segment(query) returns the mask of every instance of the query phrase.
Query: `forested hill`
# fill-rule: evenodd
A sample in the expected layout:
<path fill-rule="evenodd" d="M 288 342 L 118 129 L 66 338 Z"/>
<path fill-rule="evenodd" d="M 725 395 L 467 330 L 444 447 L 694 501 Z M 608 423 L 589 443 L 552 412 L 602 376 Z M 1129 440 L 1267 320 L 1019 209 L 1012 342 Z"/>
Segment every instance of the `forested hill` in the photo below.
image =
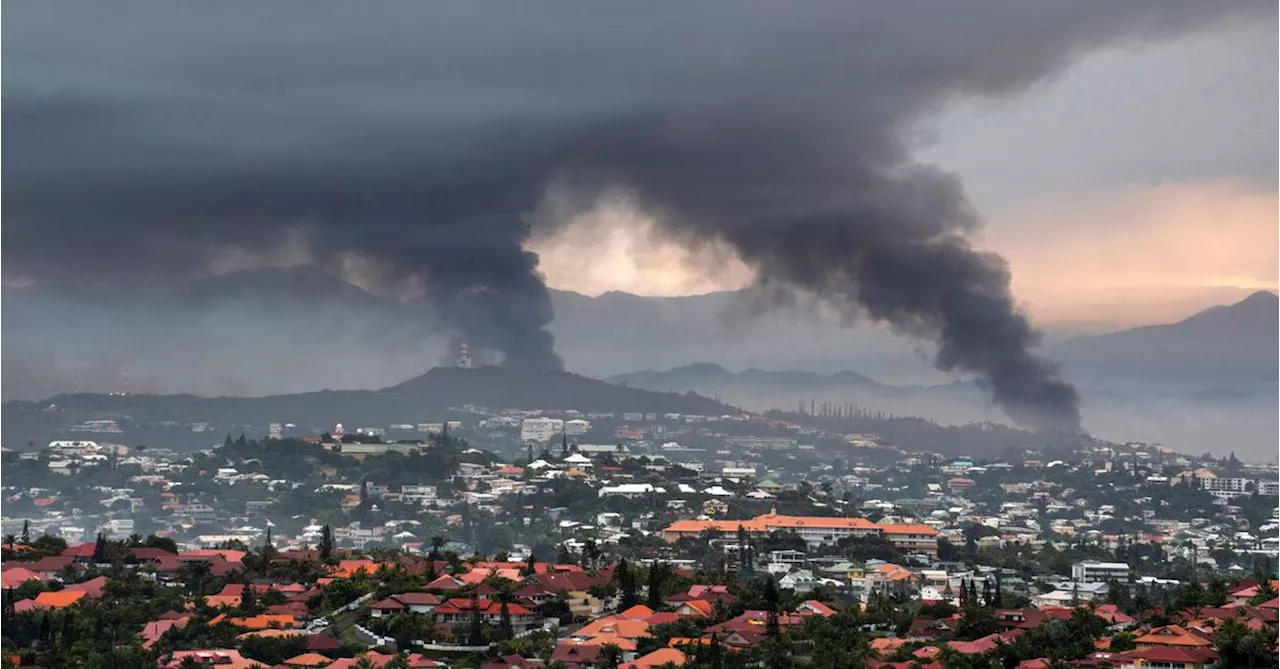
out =
<path fill-rule="evenodd" d="M 160 425 L 182 426 L 202 422 L 214 426 L 263 426 L 273 422 L 296 424 L 302 433 L 317 433 L 338 423 L 361 425 L 386 425 L 440 420 L 451 408 L 472 405 L 496 408 L 559 410 L 574 409 L 586 412 L 628 412 L 724 415 L 738 410 L 694 393 L 664 393 L 624 387 L 568 373 L 487 367 L 470 369 L 439 367 L 408 381 L 380 390 L 332 390 L 258 397 L 202 397 L 194 395 L 62 394 L 38 402 L 14 401 L 3 404 L 4 442 L 11 448 L 28 441 L 42 443 L 61 436 L 73 426 L 86 420 L 115 419 L 125 433 L 114 437 L 122 443 L 131 443 L 130 434 Z"/>
<path fill-rule="evenodd" d="M 884 443 L 909 452 L 934 452 L 949 456 L 965 456 L 973 458 L 1018 458 L 1028 451 L 1034 451 L 1047 458 L 1068 459 L 1081 448 L 1098 442 L 1090 436 L 1063 432 L 1032 432 L 993 423 L 973 423 L 965 425 L 942 425 L 924 418 L 892 415 L 876 412 L 855 411 L 845 416 L 818 416 L 793 412 L 772 411 L 768 413 L 769 417 L 806 424 L 841 433 L 875 435 Z"/>

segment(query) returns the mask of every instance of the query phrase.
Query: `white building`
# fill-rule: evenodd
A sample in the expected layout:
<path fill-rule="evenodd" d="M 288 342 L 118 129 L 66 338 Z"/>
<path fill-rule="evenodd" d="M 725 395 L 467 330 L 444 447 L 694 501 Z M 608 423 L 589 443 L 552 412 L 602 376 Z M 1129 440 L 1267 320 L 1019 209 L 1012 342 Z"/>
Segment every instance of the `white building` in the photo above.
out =
<path fill-rule="evenodd" d="M 48 443 L 48 449 L 53 452 L 64 455 L 72 455 L 97 452 L 101 449 L 95 441 L 69 440 L 55 440 Z"/>
<path fill-rule="evenodd" d="M 418 503 L 426 505 L 436 501 L 438 494 L 436 486 L 426 485 L 403 485 L 401 488 L 401 500 L 406 503 Z"/>
<path fill-rule="evenodd" d="M 625 497 L 631 499 L 642 498 L 652 494 L 665 494 L 665 489 L 655 487 L 648 483 L 632 483 L 628 484 L 622 484 L 615 486 L 604 486 L 599 491 L 599 497 L 603 498 L 610 497 Z"/>
<path fill-rule="evenodd" d="M 1201 488 L 1207 491 L 1213 496 L 1227 499 L 1252 494 L 1258 483 L 1252 479 L 1233 477 L 1223 477 L 1219 478 L 1199 478 Z"/>
<path fill-rule="evenodd" d="M 1129 565 L 1125 563 L 1086 560 L 1072 565 L 1072 580 L 1081 583 L 1096 583 L 1105 582 L 1113 579 L 1119 582 L 1127 581 L 1130 571 Z"/>
<path fill-rule="evenodd" d="M 564 433 L 569 436 L 579 436 L 584 435 L 591 430 L 592 425 L 589 421 L 581 419 L 573 419 L 564 422 L 563 427 Z"/>
<path fill-rule="evenodd" d="M 108 538 L 116 539 L 126 537 L 134 533 L 134 520 L 131 518 L 122 518 L 118 519 L 112 519 L 103 525 L 102 529 Z"/>
<path fill-rule="evenodd" d="M 564 429 L 565 423 L 562 419 L 542 418 L 525 418 L 520 425 L 521 430 L 520 439 L 524 442 L 536 442 L 547 443 L 555 436 L 560 434 Z"/>

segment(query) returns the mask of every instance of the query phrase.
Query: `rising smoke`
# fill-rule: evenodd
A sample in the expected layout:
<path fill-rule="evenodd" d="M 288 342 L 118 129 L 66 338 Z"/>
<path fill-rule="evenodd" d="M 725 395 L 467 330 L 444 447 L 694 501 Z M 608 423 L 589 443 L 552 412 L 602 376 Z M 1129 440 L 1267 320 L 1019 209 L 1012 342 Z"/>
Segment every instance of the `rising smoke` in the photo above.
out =
<path fill-rule="evenodd" d="M 103 290 L 144 297 L 209 269 L 211 258 L 229 248 L 262 249 L 305 238 L 312 263 L 330 269 L 353 255 L 375 260 L 391 281 L 419 280 L 440 317 L 478 352 L 494 351 L 509 365 L 554 369 L 562 366 L 546 327 L 554 316 L 535 256 L 524 249 L 533 225 L 558 224 L 528 215 L 552 186 L 579 192 L 584 206 L 609 189 L 626 189 L 676 237 L 731 245 L 771 287 L 813 293 L 851 315 L 862 314 L 938 344 L 937 366 L 978 375 L 1013 419 L 1031 426 L 1077 429 L 1077 393 L 1031 351 L 1039 337 L 1010 297 L 1008 268 L 998 257 L 973 251 L 965 236 L 979 224 L 956 177 L 913 160 L 918 122 L 956 97 L 1009 95 L 1060 71 L 1083 52 L 1113 43 L 1181 32 L 1224 17 L 1274 15 L 1275 2 L 1072 2 L 817 2 L 800 5 L 715 2 L 661 6 L 615 3 L 560 8 L 436 3 L 357 11 L 342 5 L 271 5 L 248 13 L 226 6 L 22 4 L 7 9 L 3 120 L 10 132 L 4 151 L 4 275 L 65 291 Z"/>

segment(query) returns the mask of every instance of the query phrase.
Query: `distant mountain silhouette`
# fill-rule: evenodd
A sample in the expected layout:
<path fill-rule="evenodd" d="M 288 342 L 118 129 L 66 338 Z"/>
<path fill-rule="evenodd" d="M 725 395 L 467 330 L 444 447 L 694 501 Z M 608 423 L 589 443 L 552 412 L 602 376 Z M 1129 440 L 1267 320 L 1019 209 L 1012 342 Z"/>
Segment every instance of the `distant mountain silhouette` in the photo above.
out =
<path fill-rule="evenodd" d="M 620 386 L 570 373 L 515 369 L 500 367 L 456 368 L 438 367 L 420 376 L 378 391 L 416 404 L 431 406 L 471 404 L 497 408 L 566 409 L 597 412 L 666 412 L 719 415 L 732 411 L 729 407 L 693 393 L 667 393 Z"/>
<path fill-rule="evenodd" d="M 568 373 L 483 367 L 474 369 L 436 368 L 402 383 L 379 390 L 334 390 L 256 397 L 203 397 L 187 394 L 168 395 L 62 394 L 38 402 L 10 401 L 2 406 L 7 441 L 46 440 L 85 420 L 109 418 L 128 426 L 206 422 L 218 426 L 252 425 L 262 427 L 271 422 L 292 422 L 305 431 L 331 427 L 335 423 L 381 426 L 437 420 L 447 409 L 472 404 L 485 407 L 553 410 L 574 409 L 586 412 L 630 412 L 723 415 L 737 410 L 693 393 L 677 394 L 627 388 Z"/>
<path fill-rule="evenodd" d="M 859 373 L 847 370 L 828 375 L 804 371 L 773 371 L 751 368 L 735 375 L 716 363 L 700 362 L 663 371 L 644 370 L 611 376 L 607 380 L 612 383 L 654 390 L 665 389 L 674 390 L 696 388 L 705 393 L 717 386 L 726 387 L 740 384 L 761 387 L 784 387 L 796 389 L 819 389 L 833 387 L 861 387 L 869 389 L 886 390 L 892 388 Z"/>
<path fill-rule="evenodd" d="M 1072 380 L 1172 383 L 1209 387 L 1277 382 L 1277 342 L 1280 337 L 1280 298 L 1275 293 L 1260 291 L 1235 304 L 1209 308 L 1176 323 L 1141 327 L 1108 334 L 1074 338 L 1048 347 L 1047 354 L 1062 363 L 1066 376 Z"/>

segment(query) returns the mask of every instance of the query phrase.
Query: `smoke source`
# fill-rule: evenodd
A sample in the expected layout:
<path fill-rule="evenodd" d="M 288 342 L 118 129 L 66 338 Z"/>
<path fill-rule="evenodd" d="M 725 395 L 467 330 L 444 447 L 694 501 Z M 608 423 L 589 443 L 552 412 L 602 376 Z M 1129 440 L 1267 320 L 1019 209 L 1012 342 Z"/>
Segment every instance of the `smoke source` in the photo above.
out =
<path fill-rule="evenodd" d="M 1275 15 L 1275 2 L 904 2 L 610 4 L 564 7 L 503 6 L 500 12 L 468 2 L 396 5 L 374 12 L 338 4 L 274 4 L 249 13 L 224 5 L 26 3 L 7 8 L 3 121 L 7 126 L 3 246 L 6 278 L 67 291 L 102 290 L 148 300 L 160 288 L 208 271 L 214 256 L 305 242 L 312 263 L 330 269 L 354 254 L 376 262 L 388 281 L 420 283 L 452 334 L 514 366 L 561 368 L 547 325 L 554 315 L 534 255 L 524 250 L 532 226 L 563 223 L 529 215 L 552 186 L 578 192 L 584 207 L 609 189 L 623 189 L 678 239 L 731 245 L 770 286 L 816 294 L 851 316 L 863 314 L 937 343 L 939 368 L 978 374 L 1013 418 L 1029 426 L 1078 429 L 1077 395 L 1052 366 L 1032 354 L 1038 335 L 1015 307 L 1004 262 L 971 249 L 965 236 L 979 224 L 956 177 L 912 159 L 917 123 L 955 97 L 1010 95 L 1063 69 L 1083 52 L 1114 43 L 1178 33 L 1223 19 Z"/>

